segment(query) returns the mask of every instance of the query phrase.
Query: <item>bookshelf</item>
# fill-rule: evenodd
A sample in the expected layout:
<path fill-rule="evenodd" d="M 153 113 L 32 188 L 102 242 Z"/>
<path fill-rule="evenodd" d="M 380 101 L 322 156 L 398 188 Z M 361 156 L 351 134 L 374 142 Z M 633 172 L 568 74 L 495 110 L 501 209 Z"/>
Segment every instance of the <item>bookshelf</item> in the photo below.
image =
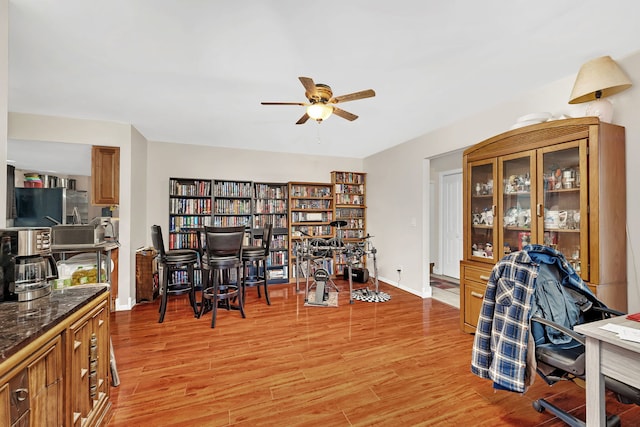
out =
<path fill-rule="evenodd" d="M 176 249 L 198 249 L 198 236 L 197 231 L 205 226 L 212 225 L 212 215 L 211 180 L 206 180 L 190 178 L 169 178 L 169 239 L 168 246 L 169 250 Z M 187 275 L 186 271 L 174 271 L 169 279 L 170 283 L 187 283 Z M 200 287 L 202 283 L 202 271 L 197 268 L 194 272 L 195 287 Z"/>
<path fill-rule="evenodd" d="M 331 176 L 334 194 L 334 204 L 335 220 L 344 220 L 348 224 L 341 228 L 343 241 L 345 244 L 361 242 L 366 235 L 366 174 L 357 172 L 332 171 Z M 346 264 L 345 254 L 339 252 L 335 257 L 335 269 L 337 275 L 342 275 Z M 362 257 L 359 267 L 365 267 L 365 258 Z"/>
<path fill-rule="evenodd" d="M 238 226 L 242 225 L 250 227 L 252 223 L 253 182 L 247 181 L 240 181 L 214 180 L 213 219 L 213 226 L 220 227 Z"/>
<path fill-rule="evenodd" d="M 197 229 L 211 224 L 211 180 L 206 180 L 183 178 L 170 178 L 169 183 L 169 249 L 197 248 Z"/>
<path fill-rule="evenodd" d="M 303 239 L 320 238 L 333 238 L 332 228 L 329 224 L 333 219 L 333 185 L 329 183 L 288 182 L 289 218 L 289 262 L 291 266 L 295 265 L 295 252 L 297 245 L 301 244 Z M 333 263 L 324 266 L 330 274 L 333 274 Z M 291 270 L 294 274 L 298 274 L 293 267 Z"/>
<path fill-rule="evenodd" d="M 253 235 L 261 234 L 264 227 L 268 224 L 273 224 L 273 234 L 271 243 L 270 254 L 267 264 L 269 271 L 269 284 L 276 283 L 287 283 L 289 279 L 288 254 L 289 241 L 288 234 L 288 183 L 265 183 L 255 182 L 254 187 L 253 224 L 252 222 Z M 256 239 L 254 245 L 260 245 L 260 240 Z"/>

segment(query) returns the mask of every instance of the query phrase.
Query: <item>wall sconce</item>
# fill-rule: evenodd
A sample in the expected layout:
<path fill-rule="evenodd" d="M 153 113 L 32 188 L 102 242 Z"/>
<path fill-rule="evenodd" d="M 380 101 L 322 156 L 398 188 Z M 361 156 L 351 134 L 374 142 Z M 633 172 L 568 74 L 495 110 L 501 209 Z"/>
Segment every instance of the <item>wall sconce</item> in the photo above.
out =
<path fill-rule="evenodd" d="M 312 104 L 308 106 L 306 111 L 308 116 L 313 119 L 319 122 L 327 119 L 331 115 L 333 111 L 333 107 L 330 106 L 321 102 L 317 102 Z"/>
<path fill-rule="evenodd" d="M 586 116 L 597 116 L 601 121 L 610 122 L 613 116 L 613 107 L 611 102 L 603 98 L 619 93 L 632 86 L 630 79 L 614 60 L 609 56 L 604 56 L 599 58 L 594 59 L 583 64 L 579 71 L 570 96 L 569 104 L 575 104 L 593 101 L 588 106 L 586 110 Z"/>

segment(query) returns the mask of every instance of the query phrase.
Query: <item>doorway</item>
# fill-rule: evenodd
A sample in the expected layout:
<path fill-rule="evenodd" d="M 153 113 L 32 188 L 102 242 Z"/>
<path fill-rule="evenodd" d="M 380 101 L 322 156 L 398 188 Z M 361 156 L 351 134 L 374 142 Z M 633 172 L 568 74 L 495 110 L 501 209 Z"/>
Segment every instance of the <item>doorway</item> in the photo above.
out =
<path fill-rule="evenodd" d="M 462 215 L 463 210 L 462 203 L 463 199 L 462 190 L 462 170 L 453 170 L 440 173 L 440 192 L 439 205 L 440 209 L 439 246 L 439 258 L 441 262 L 440 274 L 446 276 L 459 279 L 460 264 L 463 254 L 463 246 L 462 242 L 463 238 Z"/>

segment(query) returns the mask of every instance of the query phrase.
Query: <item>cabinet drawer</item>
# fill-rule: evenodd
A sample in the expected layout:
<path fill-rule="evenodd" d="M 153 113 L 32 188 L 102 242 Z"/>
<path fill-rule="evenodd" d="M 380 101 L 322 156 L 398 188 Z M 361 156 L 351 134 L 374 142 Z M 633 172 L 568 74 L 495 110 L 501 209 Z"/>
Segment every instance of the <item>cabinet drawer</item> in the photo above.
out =
<path fill-rule="evenodd" d="M 464 273 L 463 275 L 464 279 L 468 281 L 472 281 L 485 284 L 489 279 L 491 272 L 491 268 L 483 268 L 468 266 L 463 266 Z"/>
<path fill-rule="evenodd" d="M 478 318 L 480 314 L 486 286 L 473 283 L 465 283 L 464 288 L 464 323 L 475 328 L 477 325 Z"/>

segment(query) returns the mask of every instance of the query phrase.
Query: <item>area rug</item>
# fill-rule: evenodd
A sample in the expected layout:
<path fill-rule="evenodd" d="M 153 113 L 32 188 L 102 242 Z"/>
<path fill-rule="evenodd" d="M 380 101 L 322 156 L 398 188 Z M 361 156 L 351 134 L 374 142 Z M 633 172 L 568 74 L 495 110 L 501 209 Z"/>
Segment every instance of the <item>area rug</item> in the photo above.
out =
<path fill-rule="evenodd" d="M 303 305 L 310 307 L 334 307 L 334 308 L 338 307 L 338 292 L 334 292 L 330 291 L 328 299 L 320 304 L 315 304 L 315 292 L 311 291 L 308 295 L 308 301 Z"/>
<path fill-rule="evenodd" d="M 446 290 L 450 290 L 454 289 L 459 288 L 459 284 L 453 283 L 449 281 L 436 278 L 432 277 L 430 285 L 437 288 Z"/>

